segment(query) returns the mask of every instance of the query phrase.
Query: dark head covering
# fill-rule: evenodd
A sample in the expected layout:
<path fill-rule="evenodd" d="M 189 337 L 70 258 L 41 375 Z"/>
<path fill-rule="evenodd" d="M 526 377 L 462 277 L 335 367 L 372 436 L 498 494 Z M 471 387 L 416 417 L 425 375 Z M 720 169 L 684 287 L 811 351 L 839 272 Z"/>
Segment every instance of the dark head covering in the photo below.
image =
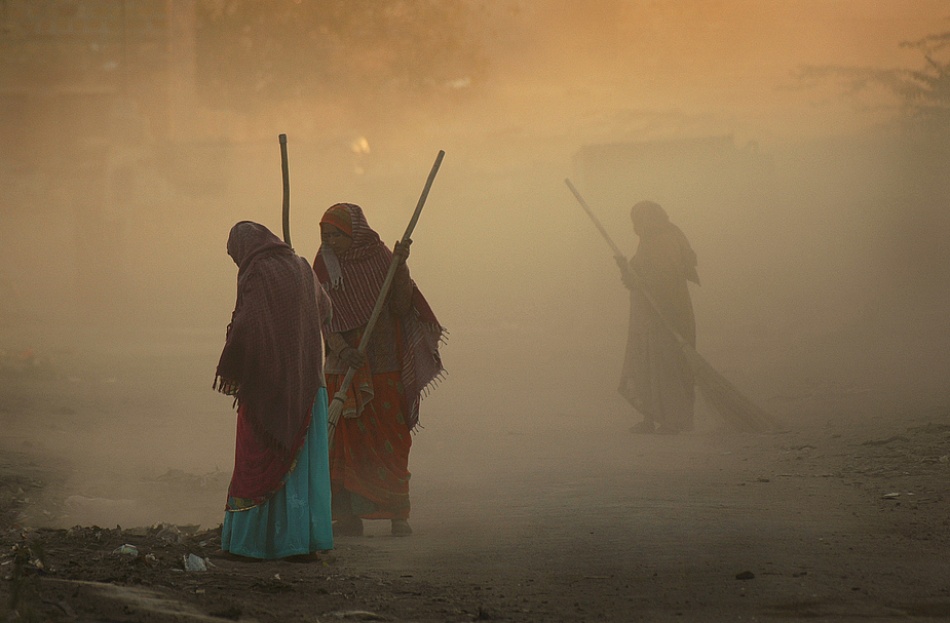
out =
<path fill-rule="evenodd" d="M 641 245 L 646 241 L 668 238 L 668 242 L 677 247 L 680 258 L 680 264 L 683 268 L 683 277 L 699 285 L 699 277 L 696 269 L 697 263 L 697 257 L 685 235 L 680 228 L 670 222 L 668 214 L 658 203 L 651 201 L 640 201 L 633 206 L 630 213 L 636 233 L 641 239 Z"/>
<path fill-rule="evenodd" d="M 659 204 L 652 201 L 640 201 L 631 208 L 631 219 L 638 231 L 648 234 L 651 232 L 659 231 L 670 224 L 669 218 L 666 212 Z"/>
<path fill-rule="evenodd" d="M 293 452 L 309 426 L 312 405 L 322 381 L 322 356 L 321 319 L 313 273 L 306 260 L 294 254 L 291 249 L 264 226 L 243 220 L 231 229 L 227 245 L 228 253 L 239 267 L 237 282 L 237 299 L 216 373 L 215 387 L 237 386 L 237 402 L 246 408 L 247 417 L 261 440 L 283 452 Z"/>

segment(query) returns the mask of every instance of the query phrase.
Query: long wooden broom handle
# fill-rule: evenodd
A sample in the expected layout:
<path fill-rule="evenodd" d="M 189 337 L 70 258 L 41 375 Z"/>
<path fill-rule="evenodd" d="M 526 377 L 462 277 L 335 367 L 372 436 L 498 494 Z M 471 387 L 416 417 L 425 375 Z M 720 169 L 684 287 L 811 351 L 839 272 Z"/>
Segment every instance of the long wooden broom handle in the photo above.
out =
<path fill-rule="evenodd" d="M 667 319 L 662 312 L 656 300 L 648 290 L 642 278 L 633 267 L 626 262 L 626 258 L 614 242 L 588 205 L 569 179 L 565 179 L 565 182 L 581 206 L 583 208 L 614 252 L 615 257 L 624 261 L 625 270 L 629 273 L 663 324 L 681 346 L 692 347 L 680 334 Z"/>
<path fill-rule="evenodd" d="M 290 233 L 290 193 L 289 170 L 287 148 L 287 138 L 286 134 L 280 134 L 279 138 L 281 162 L 283 192 L 282 199 L 282 216 L 283 238 L 285 243 L 292 248 Z"/>
<path fill-rule="evenodd" d="M 394 256 L 391 263 L 372 312 L 363 332 L 358 348 L 360 354 L 365 354 L 372 332 L 380 315 L 399 264 L 399 258 Z M 345 375 L 340 387 L 335 394 L 329 406 L 328 421 L 328 433 L 331 440 L 337 423 L 342 412 L 346 394 L 356 372 L 356 368 L 350 367 Z M 407 244 L 417 223 L 435 177 L 441 165 L 445 152 L 440 150 L 430 171 L 423 190 L 411 219 L 400 242 Z"/>
<path fill-rule="evenodd" d="M 579 192 L 569 179 L 565 179 L 565 183 L 574 195 L 578 202 L 593 222 L 596 227 L 613 251 L 616 258 L 626 259 L 622 252 L 613 241 L 598 219 Z"/>

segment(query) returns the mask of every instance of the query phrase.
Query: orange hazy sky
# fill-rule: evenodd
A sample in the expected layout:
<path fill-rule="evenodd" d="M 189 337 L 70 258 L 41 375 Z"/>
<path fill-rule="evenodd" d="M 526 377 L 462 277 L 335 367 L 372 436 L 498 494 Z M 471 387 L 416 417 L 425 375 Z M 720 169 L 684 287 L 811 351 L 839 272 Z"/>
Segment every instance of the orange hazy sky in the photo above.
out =
<path fill-rule="evenodd" d="M 612 109 L 675 110 L 685 115 L 699 116 L 720 127 L 696 129 L 783 135 L 794 132 L 819 133 L 862 122 L 854 114 L 855 105 L 863 108 L 873 122 L 873 107 L 887 103 L 886 93 L 870 91 L 846 98 L 838 84 L 805 85 L 795 75 L 803 66 L 839 66 L 873 68 L 923 68 L 922 52 L 901 47 L 899 43 L 950 30 L 950 2 L 944 0 L 692 0 L 687 2 L 616 0 L 547 0 L 526 3 L 517 15 L 518 26 L 510 30 L 495 67 L 504 67 L 499 84 L 516 118 L 520 113 L 528 124 L 556 123 L 559 117 L 609 115 Z M 526 99 L 537 103 L 526 108 L 518 103 Z"/>

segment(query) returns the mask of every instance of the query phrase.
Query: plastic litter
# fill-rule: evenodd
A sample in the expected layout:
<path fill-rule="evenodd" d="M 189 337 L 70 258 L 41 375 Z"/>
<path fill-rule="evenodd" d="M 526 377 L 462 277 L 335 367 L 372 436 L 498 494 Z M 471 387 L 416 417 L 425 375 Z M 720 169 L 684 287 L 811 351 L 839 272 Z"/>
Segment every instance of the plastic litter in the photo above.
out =
<path fill-rule="evenodd" d="M 189 572 L 203 572 L 207 571 L 210 565 L 210 561 L 206 558 L 203 558 L 193 554 L 188 554 L 187 556 L 183 556 L 183 565 L 185 570 Z"/>
<path fill-rule="evenodd" d="M 139 556 L 139 551 L 137 547 L 133 545 L 129 544 L 124 544 L 112 551 L 113 554 L 125 555 L 133 557 L 133 558 Z"/>

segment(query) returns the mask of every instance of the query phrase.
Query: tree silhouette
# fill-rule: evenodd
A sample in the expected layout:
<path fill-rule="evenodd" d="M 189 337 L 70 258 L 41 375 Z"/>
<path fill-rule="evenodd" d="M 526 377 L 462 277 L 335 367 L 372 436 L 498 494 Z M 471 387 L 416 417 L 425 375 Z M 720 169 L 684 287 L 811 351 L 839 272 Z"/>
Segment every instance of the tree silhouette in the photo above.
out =
<path fill-rule="evenodd" d="M 921 50 L 925 63 L 921 69 L 883 68 L 829 65 L 821 66 L 804 66 L 795 73 L 800 81 L 816 84 L 835 80 L 846 95 L 855 98 L 876 88 L 882 88 L 897 97 L 895 112 L 897 120 L 910 129 L 950 132 L 950 59 L 941 60 L 939 56 L 950 56 L 950 32 L 929 35 L 919 40 L 900 42 L 899 47 Z"/>
<path fill-rule="evenodd" d="M 907 71 L 902 75 L 900 94 L 903 98 L 905 110 L 910 117 L 920 119 L 930 125 L 934 122 L 938 127 L 942 125 L 950 131 L 950 60 L 940 61 L 935 58 L 937 54 L 950 50 L 950 31 L 928 36 L 917 41 L 907 41 L 900 43 L 901 47 L 918 49 L 923 52 L 927 65 L 923 70 Z"/>

